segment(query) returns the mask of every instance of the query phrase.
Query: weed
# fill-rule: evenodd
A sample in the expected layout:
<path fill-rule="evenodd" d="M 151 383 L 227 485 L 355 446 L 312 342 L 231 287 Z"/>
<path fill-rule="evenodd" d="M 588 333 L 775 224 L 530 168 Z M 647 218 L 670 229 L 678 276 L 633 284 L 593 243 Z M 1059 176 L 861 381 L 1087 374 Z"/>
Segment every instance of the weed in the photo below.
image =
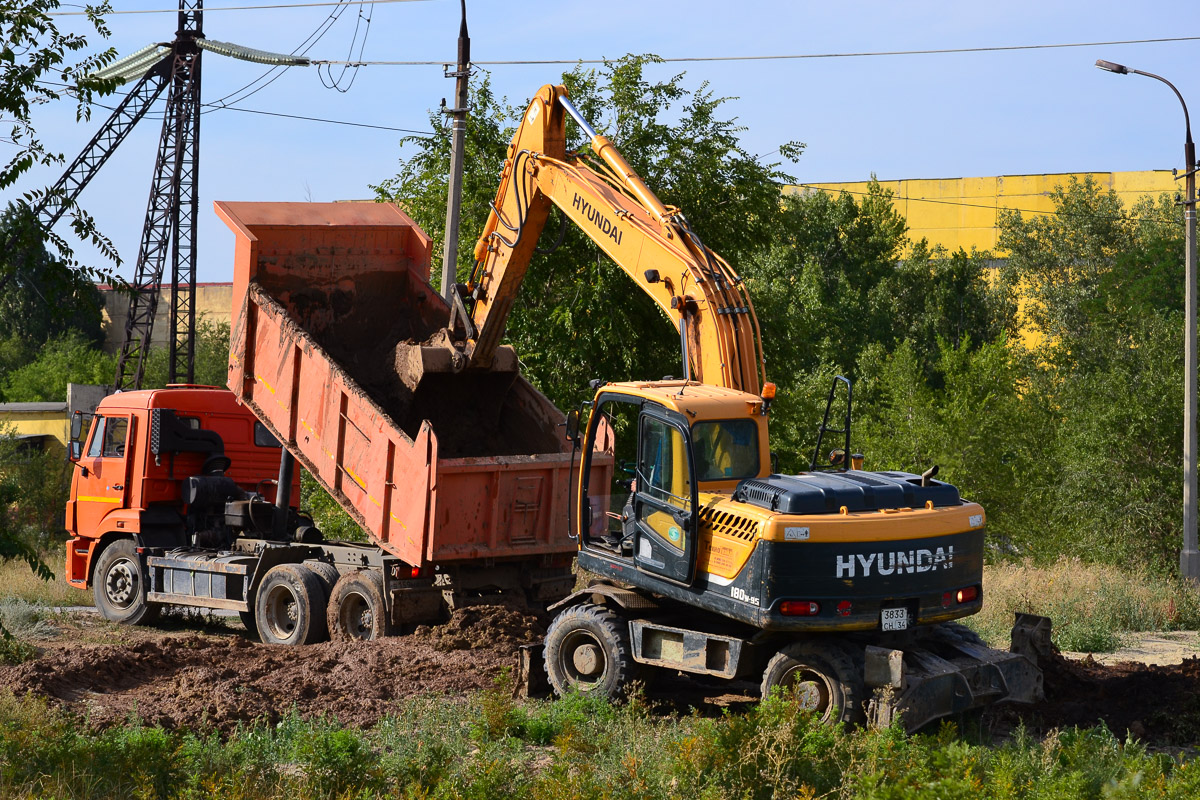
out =
<path fill-rule="evenodd" d="M 1137 631 L 1191 629 L 1200 627 L 1200 593 L 1183 582 L 1133 572 L 1106 565 L 1086 564 L 1075 558 L 1065 558 L 1046 565 L 1037 565 L 1030 561 L 987 566 L 984 575 L 984 609 L 965 621 L 995 646 L 1007 647 L 1014 612 L 1025 612 L 1050 617 L 1054 625 L 1054 641 L 1061 649 L 1086 652 L 1109 652 L 1122 645 L 1123 634 Z"/>

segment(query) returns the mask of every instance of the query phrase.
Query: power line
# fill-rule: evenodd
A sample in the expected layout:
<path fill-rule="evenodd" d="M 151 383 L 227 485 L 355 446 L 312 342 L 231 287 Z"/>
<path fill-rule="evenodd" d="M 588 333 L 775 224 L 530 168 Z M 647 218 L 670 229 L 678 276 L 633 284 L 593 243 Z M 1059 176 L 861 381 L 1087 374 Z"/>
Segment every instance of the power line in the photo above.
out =
<path fill-rule="evenodd" d="M 228 110 L 332 124 L 398 132 L 433 138 L 436 134 L 431 131 L 348 121 L 289 114 L 227 105 L 217 105 L 210 103 L 201 104 L 212 111 Z M 46 81 L 37 81 L 41 84 L 62 88 L 73 88 L 68 84 Z M 111 111 L 115 108 L 93 100 L 92 105 Z M 161 119 L 161 114 L 155 113 L 147 116 L 154 119 Z"/>
<path fill-rule="evenodd" d="M 321 118 L 244 108 L 233 106 L 217 106 L 212 110 L 227 110 L 236 111 L 317 122 L 408 133 L 432 138 L 435 134 L 431 132 L 404 128 Z M 202 104 L 206 106 L 211 104 Z"/>
<path fill-rule="evenodd" d="M 212 7 L 203 8 L 205 13 L 227 11 L 285 9 L 300 8 L 325 7 L 341 5 L 341 2 L 310 2 L 306 3 L 271 4 L 238 6 Z M 102 16 L 167 13 L 175 14 L 179 13 L 179 8 L 163 9 L 114 10 L 107 12 Z M 424 2 L 428 0 L 355 0 L 361 4 L 368 5 L 415 2 Z M 57 11 L 47 13 L 47 16 L 85 16 L 88 12 L 83 11 Z"/>
<path fill-rule="evenodd" d="M 732 56 L 665 57 L 657 60 L 666 63 L 754 61 L 849 58 L 996 52 L 1110 46 L 1140 44 L 1200 41 L 1200 36 L 1129 40 L 960 48 L 832 53 Z M 547 59 L 543 60 L 516 60 L 472 61 L 472 65 L 483 66 L 534 65 L 606 64 L 610 59 Z M 313 64 L 342 64 L 360 66 L 440 66 L 453 62 L 443 61 L 367 61 L 357 62 L 322 60 L 313 60 Z"/>

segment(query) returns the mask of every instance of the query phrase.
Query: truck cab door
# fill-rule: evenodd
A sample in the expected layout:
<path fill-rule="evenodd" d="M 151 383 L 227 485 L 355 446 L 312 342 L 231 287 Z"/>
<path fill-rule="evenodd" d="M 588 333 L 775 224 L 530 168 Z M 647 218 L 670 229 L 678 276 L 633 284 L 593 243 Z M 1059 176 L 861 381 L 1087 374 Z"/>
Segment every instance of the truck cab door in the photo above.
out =
<path fill-rule="evenodd" d="M 696 510 L 698 506 L 695 472 L 687 426 L 652 408 L 641 413 L 638 429 L 638 450 L 635 490 L 632 497 L 633 520 L 635 525 L 634 561 L 638 569 L 684 585 L 691 585 L 695 574 L 698 531 Z"/>
<path fill-rule="evenodd" d="M 75 513 L 77 535 L 97 535 L 105 517 L 111 512 L 126 506 L 129 490 L 127 486 L 129 443 L 134 423 L 133 416 L 116 414 L 95 417 L 88 443 L 77 464 L 84 469 L 76 476 Z"/>

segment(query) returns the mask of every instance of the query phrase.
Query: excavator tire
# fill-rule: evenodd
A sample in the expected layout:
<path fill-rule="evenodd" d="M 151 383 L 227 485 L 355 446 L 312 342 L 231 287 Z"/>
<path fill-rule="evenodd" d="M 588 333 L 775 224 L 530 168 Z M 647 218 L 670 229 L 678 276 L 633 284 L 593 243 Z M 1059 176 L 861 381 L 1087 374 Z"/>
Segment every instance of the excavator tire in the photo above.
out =
<path fill-rule="evenodd" d="M 633 681 L 642 677 L 637 663 L 633 660 L 627 624 L 618 614 L 603 606 L 585 603 L 564 609 L 552 622 L 546 635 L 544 656 L 547 674 L 552 687 L 558 696 L 574 691 L 599 694 L 611 700 L 624 698 Z"/>
<path fill-rule="evenodd" d="M 862 721 L 865 696 L 861 673 L 855 666 L 849 654 L 837 644 L 817 641 L 791 643 L 784 647 L 771 658 L 765 670 L 761 688 L 764 699 L 776 687 L 796 694 L 802 710 L 812 713 L 820 722 L 830 724 L 841 722 L 854 724 Z"/>
<path fill-rule="evenodd" d="M 327 634 L 325 611 L 325 593 L 317 576 L 300 564 L 280 564 L 268 570 L 258 589 L 254 616 L 262 643 L 292 645 L 311 644 L 322 640 Z"/>
<path fill-rule="evenodd" d="M 146 575 L 142 569 L 135 542 L 129 539 L 121 539 L 111 543 L 101 552 L 93 576 L 93 592 L 96 606 L 104 618 L 120 624 L 143 624 L 152 622 L 157 618 L 161 608 L 160 604 L 147 602 L 146 593 L 148 583 Z"/>
<path fill-rule="evenodd" d="M 373 640 L 392 634 L 392 629 L 385 604 L 383 575 L 374 570 L 357 570 L 340 576 L 333 588 L 328 605 L 327 618 L 331 638 L 341 641 L 354 640 Z"/>

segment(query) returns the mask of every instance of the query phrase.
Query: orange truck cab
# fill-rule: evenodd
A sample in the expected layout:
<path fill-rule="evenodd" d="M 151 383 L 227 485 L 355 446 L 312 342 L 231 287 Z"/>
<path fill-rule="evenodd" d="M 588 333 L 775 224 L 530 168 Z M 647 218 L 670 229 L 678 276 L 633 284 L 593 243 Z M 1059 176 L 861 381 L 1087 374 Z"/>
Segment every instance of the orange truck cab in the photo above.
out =
<path fill-rule="evenodd" d="M 173 385 L 166 389 L 125 392 L 106 397 L 98 407 L 86 436 L 74 435 L 70 453 L 76 467 L 66 511 L 66 527 L 72 538 L 67 547 L 66 579 L 73 587 L 89 588 L 99 557 L 109 545 L 123 540 L 136 548 L 228 547 L 225 502 L 235 498 L 245 505 L 247 519 L 269 525 L 272 519 L 268 505 L 274 506 L 282 448 L 267 429 L 224 388 Z M 298 474 L 290 480 L 289 505 L 299 504 Z M 212 507 L 219 496 L 220 514 L 200 513 Z"/>

